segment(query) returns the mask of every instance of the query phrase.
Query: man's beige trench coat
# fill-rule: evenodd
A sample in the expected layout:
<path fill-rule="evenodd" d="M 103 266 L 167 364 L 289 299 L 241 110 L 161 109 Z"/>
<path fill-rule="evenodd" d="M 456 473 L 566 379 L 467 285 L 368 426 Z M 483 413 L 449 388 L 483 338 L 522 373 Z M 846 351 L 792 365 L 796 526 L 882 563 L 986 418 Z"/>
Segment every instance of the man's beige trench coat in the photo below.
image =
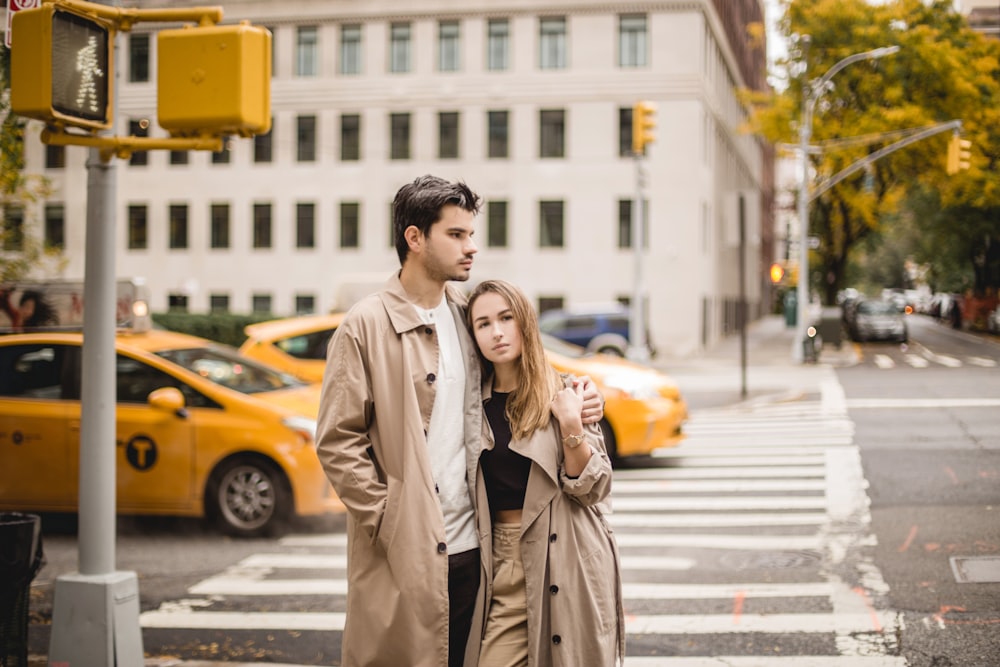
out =
<path fill-rule="evenodd" d="M 510 449 L 532 460 L 522 512 L 520 546 L 525 576 L 530 667 L 612 667 L 624 660 L 625 634 L 620 562 L 617 544 L 605 516 L 610 510 L 612 469 L 598 425 L 585 426 L 586 442 L 580 446 L 592 446 L 595 452 L 579 477 L 572 479 L 566 476 L 562 464 L 561 436 L 554 418 L 549 427 L 521 440 L 511 440 Z M 491 545 L 492 528 L 488 511 L 478 512 L 480 541 Z M 476 479 L 478 507 L 489 507 L 481 468 Z M 487 419 L 482 424 L 485 447 L 492 449 L 495 441 Z M 483 560 L 492 583 L 492 559 L 484 555 Z M 483 389 L 484 399 L 488 401 L 491 393 L 488 380 Z"/>
<path fill-rule="evenodd" d="M 449 638 L 448 558 L 443 518 L 436 495 L 425 439 L 434 402 L 438 364 L 438 345 L 435 327 L 421 323 L 396 274 L 382 292 L 368 296 L 353 307 L 330 341 L 318 421 L 317 452 L 329 479 L 348 510 L 348 596 L 342 652 L 344 667 L 447 667 Z M 458 328 L 466 367 L 467 397 L 464 408 L 467 479 L 472 493 L 481 445 L 480 367 L 475 346 L 464 325 L 464 297 L 450 285 L 445 292 Z M 475 665 L 479 638 L 475 630 L 467 652 L 466 665 Z M 482 603 L 478 604 L 472 628 L 481 627 Z M 485 578 L 480 587 L 480 600 L 485 598 Z"/>

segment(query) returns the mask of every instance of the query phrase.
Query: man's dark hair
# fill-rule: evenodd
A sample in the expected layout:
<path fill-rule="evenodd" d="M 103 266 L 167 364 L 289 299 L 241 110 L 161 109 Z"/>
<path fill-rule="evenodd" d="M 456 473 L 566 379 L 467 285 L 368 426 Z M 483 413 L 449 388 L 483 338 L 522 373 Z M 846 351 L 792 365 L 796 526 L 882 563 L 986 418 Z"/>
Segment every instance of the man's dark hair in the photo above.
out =
<path fill-rule="evenodd" d="M 401 264 L 406 260 L 409 250 L 404 233 L 409 226 L 416 226 L 425 237 L 428 233 L 431 226 L 440 219 L 442 209 L 447 205 L 454 205 L 475 215 L 480 212 L 481 198 L 464 183 L 460 182 L 453 183 L 441 178 L 430 175 L 424 175 L 403 186 L 397 191 L 393 203 L 393 226 L 395 247 Z"/>

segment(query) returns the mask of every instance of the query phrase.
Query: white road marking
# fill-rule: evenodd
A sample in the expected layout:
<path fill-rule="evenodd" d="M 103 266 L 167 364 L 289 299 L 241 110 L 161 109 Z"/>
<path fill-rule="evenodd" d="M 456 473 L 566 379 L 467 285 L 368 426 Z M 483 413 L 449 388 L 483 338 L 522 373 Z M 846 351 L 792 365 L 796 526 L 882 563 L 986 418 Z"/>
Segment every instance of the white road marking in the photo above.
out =
<path fill-rule="evenodd" d="M 653 514 L 618 512 L 617 510 L 607 518 L 612 526 L 618 528 L 733 528 L 787 526 L 820 526 L 827 520 L 825 513 L 801 512 L 780 513 L 684 514 Z"/>
<path fill-rule="evenodd" d="M 1000 407 L 1000 398 L 935 398 L 929 399 L 909 398 L 870 398 L 868 399 L 849 399 L 846 406 L 851 409 L 915 408 L 919 409 L 942 408 L 967 408 Z"/>
<path fill-rule="evenodd" d="M 625 667 L 906 667 L 908 663 L 904 657 L 877 656 L 869 657 L 847 656 L 766 656 L 725 656 L 703 657 L 667 657 L 651 656 L 625 657 Z"/>
<path fill-rule="evenodd" d="M 919 355 L 913 353 L 904 355 L 904 357 L 907 363 L 916 368 L 925 368 L 929 365 L 929 361 L 923 357 Z"/>
<path fill-rule="evenodd" d="M 992 368 L 997 366 L 996 360 L 988 358 L 982 357 L 966 357 L 966 361 L 972 365 L 976 365 L 981 367 Z"/>
<path fill-rule="evenodd" d="M 890 369 L 895 367 L 895 363 L 892 358 L 886 355 L 882 354 L 875 354 L 873 358 L 875 365 L 882 369 Z"/>

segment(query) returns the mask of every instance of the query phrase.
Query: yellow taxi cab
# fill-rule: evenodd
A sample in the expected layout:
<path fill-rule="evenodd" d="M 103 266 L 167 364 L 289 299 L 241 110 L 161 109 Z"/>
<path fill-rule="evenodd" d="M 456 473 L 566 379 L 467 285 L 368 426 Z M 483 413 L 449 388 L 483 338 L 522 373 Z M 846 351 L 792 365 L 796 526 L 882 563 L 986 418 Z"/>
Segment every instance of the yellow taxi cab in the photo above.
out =
<path fill-rule="evenodd" d="M 240 536 L 257 536 L 278 533 L 291 516 L 319 515 L 344 510 L 323 472 L 313 449 L 320 388 L 242 356 L 233 348 L 195 337 L 161 330 L 119 331 L 116 336 L 117 403 L 116 431 L 117 512 L 121 513 L 210 517 L 225 533 Z M 82 332 L 37 332 L 0 335 L 0 504 L 0 510 L 75 512 L 78 506 L 81 393 L 88 391 L 81 375 Z"/>
<path fill-rule="evenodd" d="M 675 382 L 665 373 L 627 360 L 609 355 L 589 353 L 582 348 L 543 334 L 543 340 L 550 362 L 559 371 L 592 378 L 605 399 L 605 417 L 601 423 L 609 453 L 613 460 L 629 457 L 649 455 L 657 448 L 675 446 L 683 439 L 682 428 L 688 416 L 687 406 Z M 294 317 L 252 324 L 245 328 L 248 338 L 239 349 L 244 355 L 263 361 L 309 382 L 321 382 L 324 370 L 327 342 L 343 319 L 343 313 Z"/>

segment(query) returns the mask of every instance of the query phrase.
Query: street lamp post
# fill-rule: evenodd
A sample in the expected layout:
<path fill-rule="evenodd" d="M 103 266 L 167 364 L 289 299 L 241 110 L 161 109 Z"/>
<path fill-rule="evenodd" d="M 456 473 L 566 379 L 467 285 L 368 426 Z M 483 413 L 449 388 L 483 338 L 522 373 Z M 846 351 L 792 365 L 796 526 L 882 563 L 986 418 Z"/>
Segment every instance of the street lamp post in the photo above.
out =
<path fill-rule="evenodd" d="M 823 93 L 832 77 L 848 65 L 863 60 L 872 60 L 896 53 L 901 48 L 896 45 L 850 55 L 837 62 L 820 78 L 808 83 L 803 89 L 802 106 L 799 132 L 801 168 L 798 189 L 797 210 L 799 221 L 799 265 L 797 291 L 797 330 L 792 352 L 794 361 L 801 363 L 805 360 L 804 349 L 809 323 L 807 319 L 809 300 L 808 278 L 809 274 L 808 257 L 809 250 L 808 243 L 809 164 L 808 155 L 812 132 L 813 115 L 816 102 Z"/>

